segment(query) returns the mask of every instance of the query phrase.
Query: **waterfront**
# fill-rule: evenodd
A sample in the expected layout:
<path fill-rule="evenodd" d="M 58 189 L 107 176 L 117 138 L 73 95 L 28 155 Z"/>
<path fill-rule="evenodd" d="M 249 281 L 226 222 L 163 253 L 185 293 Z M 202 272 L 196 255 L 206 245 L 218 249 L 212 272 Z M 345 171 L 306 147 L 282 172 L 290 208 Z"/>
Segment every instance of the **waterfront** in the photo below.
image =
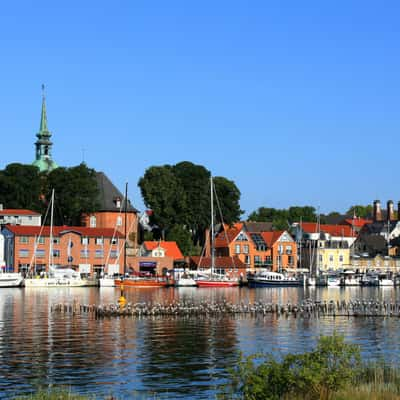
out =
<path fill-rule="evenodd" d="M 26 393 L 40 386 L 65 385 L 78 392 L 102 395 L 113 394 L 123 399 L 142 395 L 144 399 L 154 392 L 160 398 L 213 398 L 219 385 L 225 380 L 227 369 L 237 363 L 239 350 L 248 355 L 260 351 L 282 354 L 289 352 L 300 352 L 312 348 L 320 334 L 331 334 L 334 330 L 344 334 L 347 340 L 360 344 L 365 357 L 384 357 L 388 362 L 397 360 L 400 350 L 399 336 L 400 318 L 288 318 L 271 315 L 254 317 L 190 318 L 164 318 L 160 317 L 95 319 L 85 315 L 51 314 L 50 309 L 54 303 L 77 301 L 84 304 L 116 303 L 121 291 L 111 288 L 0 289 L 0 398 L 8 398 L 14 394 Z M 187 300 L 216 302 L 225 299 L 233 303 L 262 301 L 277 303 L 297 303 L 306 298 L 321 300 L 377 299 L 391 301 L 400 299 L 400 290 L 388 288 L 270 288 L 266 289 L 230 288 L 224 289 L 171 288 L 167 289 L 131 289 L 124 291 L 128 302 L 166 302 Z"/>

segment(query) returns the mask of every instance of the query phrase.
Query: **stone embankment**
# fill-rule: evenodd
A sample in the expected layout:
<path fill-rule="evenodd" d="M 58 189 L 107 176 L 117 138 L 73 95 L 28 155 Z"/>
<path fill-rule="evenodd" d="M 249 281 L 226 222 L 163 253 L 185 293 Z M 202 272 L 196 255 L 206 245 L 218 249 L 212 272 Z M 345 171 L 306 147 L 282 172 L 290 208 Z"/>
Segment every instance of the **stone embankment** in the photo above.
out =
<path fill-rule="evenodd" d="M 306 300 L 298 304 L 277 304 L 261 302 L 234 304 L 226 301 L 216 302 L 194 302 L 188 301 L 165 303 L 153 303 L 149 302 L 97 305 L 80 304 L 76 302 L 70 303 L 60 303 L 52 305 L 51 311 L 55 313 L 68 313 L 76 315 L 91 314 L 97 318 L 114 317 L 123 317 L 174 316 L 189 317 L 210 316 L 210 317 L 243 315 L 255 317 L 273 314 L 283 317 L 317 318 L 326 317 L 400 317 L 400 302 L 391 302 L 372 300 L 332 301 L 322 301 Z"/>

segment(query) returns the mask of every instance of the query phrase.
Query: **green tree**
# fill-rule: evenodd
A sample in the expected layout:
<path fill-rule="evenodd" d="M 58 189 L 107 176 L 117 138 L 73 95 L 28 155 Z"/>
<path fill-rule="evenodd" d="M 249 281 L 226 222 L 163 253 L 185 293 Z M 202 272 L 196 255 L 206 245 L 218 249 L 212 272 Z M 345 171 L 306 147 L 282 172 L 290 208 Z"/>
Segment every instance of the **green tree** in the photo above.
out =
<path fill-rule="evenodd" d="M 192 255 L 196 255 L 197 252 L 192 240 L 190 233 L 187 229 L 180 225 L 173 225 L 168 231 L 166 236 L 166 240 L 171 241 L 175 241 L 183 254 L 183 255 L 187 256 Z"/>
<path fill-rule="evenodd" d="M 346 214 L 351 216 L 355 215 L 357 217 L 366 218 L 371 217 L 373 212 L 373 208 L 372 205 L 362 206 L 364 205 L 353 205 L 347 210 Z"/>
<path fill-rule="evenodd" d="M 68 225 L 77 226 L 81 225 L 82 221 L 82 214 L 96 211 L 99 207 L 98 198 L 99 195 L 95 172 L 94 170 L 89 168 L 82 162 L 80 165 L 69 168 L 57 168 L 49 173 L 46 180 L 47 185 L 46 198 L 50 200 L 51 191 L 53 188 L 55 192 L 54 219 L 54 224 L 60 225 L 64 224 Z"/>
<path fill-rule="evenodd" d="M 163 233 L 162 237 L 168 236 L 168 232 L 174 225 L 179 225 L 189 233 L 195 246 L 204 244 L 204 232 L 210 225 L 210 173 L 205 167 L 186 161 L 174 165 L 154 166 L 147 169 L 144 175 L 138 182 L 145 205 L 153 210 L 152 223 L 160 227 Z M 239 205 L 240 193 L 234 182 L 222 177 L 216 177 L 213 182 L 220 202 L 222 215 L 225 221 L 230 223 L 238 220 L 242 212 Z"/>
<path fill-rule="evenodd" d="M 0 203 L 9 208 L 15 208 L 32 209 L 41 213 L 43 207 L 40 198 L 42 191 L 42 177 L 37 167 L 29 165 L 25 165 L 17 163 L 13 163 L 6 166 L 4 170 L 0 172 Z"/>

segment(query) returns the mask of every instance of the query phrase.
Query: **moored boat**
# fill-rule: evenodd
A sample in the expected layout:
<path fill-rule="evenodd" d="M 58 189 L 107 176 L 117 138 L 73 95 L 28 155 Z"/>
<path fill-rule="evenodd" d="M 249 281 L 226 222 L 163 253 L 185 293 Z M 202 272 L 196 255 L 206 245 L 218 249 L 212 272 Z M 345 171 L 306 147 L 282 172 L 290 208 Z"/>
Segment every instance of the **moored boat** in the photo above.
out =
<path fill-rule="evenodd" d="M 174 281 L 166 277 L 150 277 L 132 276 L 122 278 L 118 279 L 115 279 L 115 286 L 119 287 L 123 286 L 124 287 L 134 287 L 138 288 L 159 287 L 167 287 L 173 285 Z"/>
<path fill-rule="evenodd" d="M 23 276 L 19 273 L 11 272 L 1 272 L 0 275 L 0 287 L 19 287 L 23 285 L 24 280 Z"/>
<path fill-rule="evenodd" d="M 298 279 L 294 277 L 285 275 L 281 273 L 269 271 L 261 271 L 254 274 L 248 274 L 247 279 L 249 288 L 264 287 L 278 287 L 297 286 L 301 286 L 302 282 Z"/>

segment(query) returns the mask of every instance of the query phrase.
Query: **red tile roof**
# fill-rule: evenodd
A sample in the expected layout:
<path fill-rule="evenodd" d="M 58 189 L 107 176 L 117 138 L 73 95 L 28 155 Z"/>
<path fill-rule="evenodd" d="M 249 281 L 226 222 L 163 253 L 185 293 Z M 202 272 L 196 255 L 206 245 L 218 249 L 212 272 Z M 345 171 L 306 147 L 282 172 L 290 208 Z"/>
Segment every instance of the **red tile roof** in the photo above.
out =
<path fill-rule="evenodd" d="M 262 232 L 261 235 L 269 248 L 271 248 L 274 243 L 278 240 L 285 231 L 283 230 L 279 230 L 281 231 L 274 231 L 266 232 Z"/>
<path fill-rule="evenodd" d="M 320 232 L 328 233 L 333 236 L 337 236 L 352 237 L 356 236 L 356 232 L 353 232 L 352 227 L 348 225 L 332 225 L 320 224 Z M 318 233 L 318 224 L 310 222 L 304 222 L 300 225 L 303 231 L 309 233 Z"/>
<path fill-rule="evenodd" d="M 142 243 L 148 251 L 154 250 L 155 249 L 159 247 L 163 248 L 165 250 L 165 254 L 167 257 L 171 257 L 175 260 L 183 259 L 184 258 L 176 242 L 174 241 L 146 241 Z"/>
<path fill-rule="evenodd" d="M 25 209 L 2 209 L 4 210 L 0 210 L 0 215 L 16 215 L 14 216 L 21 215 L 41 215 L 40 213 L 33 211 Z"/>
<path fill-rule="evenodd" d="M 215 247 L 226 247 L 235 239 L 242 229 L 243 227 L 243 223 L 235 223 L 232 227 L 226 226 L 224 226 L 224 231 L 220 232 L 217 236 L 215 240 Z"/>
<path fill-rule="evenodd" d="M 67 233 L 71 232 L 75 232 L 83 236 L 92 237 L 109 237 L 124 238 L 124 235 L 120 232 L 116 230 L 114 234 L 114 229 L 110 228 L 96 228 L 84 227 L 62 226 L 54 226 L 52 231 L 53 236 L 61 236 Z M 50 226 L 45 226 L 43 227 L 37 226 L 11 225 L 7 224 L 6 228 L 13 233 L 18 236 L 36 236 L 40 235 L 46 237 L 50 236 Z"/>
<path fill-rule="evenodd" d="M 372 223 L 372 220 L 365 219 L 361 218 L 347 218 L 349 219 L 345 219 L 345 221 L 348 225 L 353 226 L 359 228 L 361 228 L 366 224 Z"/>
<path fill-rule="evenodd" d="M 246 268 L 246 266 L 237 256 L 231 257 L 226 256 L 224 257 L 214 257 L 214 264 L 216 268 L 236 268 L 240 269 L 242 268 Z M 190 259 L 191 264 L 193 264 L 198 267 L 207 268 L 211 268 L 211 257 L 192 256 Z"/>

